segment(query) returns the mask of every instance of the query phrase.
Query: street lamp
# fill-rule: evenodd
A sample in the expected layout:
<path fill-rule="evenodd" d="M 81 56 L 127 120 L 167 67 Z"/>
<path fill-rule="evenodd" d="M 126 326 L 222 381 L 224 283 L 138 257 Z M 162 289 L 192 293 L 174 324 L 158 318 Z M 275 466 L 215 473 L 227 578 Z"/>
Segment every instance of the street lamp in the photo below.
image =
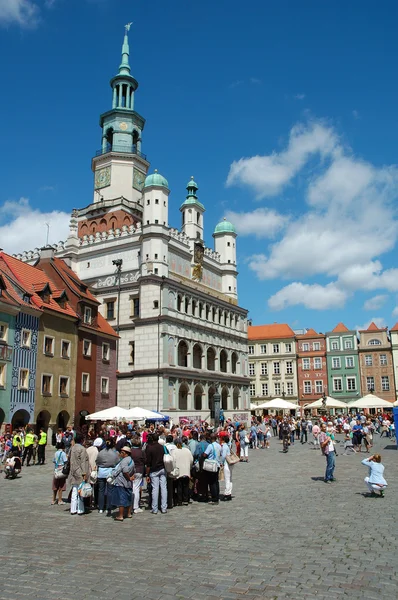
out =
<path fill-rule="evenodd" d="M 326 408 L 327 397 L 325 391 L 323 391 L 322 398 L 322 405 L 325 410 Z"/>

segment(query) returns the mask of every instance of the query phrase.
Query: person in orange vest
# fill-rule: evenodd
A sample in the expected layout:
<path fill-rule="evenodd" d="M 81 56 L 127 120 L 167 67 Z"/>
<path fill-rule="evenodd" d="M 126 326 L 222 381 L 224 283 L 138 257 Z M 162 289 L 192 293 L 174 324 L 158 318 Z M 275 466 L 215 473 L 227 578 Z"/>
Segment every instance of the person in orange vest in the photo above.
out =
<path fill-rule="evenodd" d="M 44 465 L 45 461 L 45 450 L 47 442 L 47 432 L 46 434 L 43 428 L 41 428 L 40 431 L 38 443 L 38 464 L 40 465 Z"/>

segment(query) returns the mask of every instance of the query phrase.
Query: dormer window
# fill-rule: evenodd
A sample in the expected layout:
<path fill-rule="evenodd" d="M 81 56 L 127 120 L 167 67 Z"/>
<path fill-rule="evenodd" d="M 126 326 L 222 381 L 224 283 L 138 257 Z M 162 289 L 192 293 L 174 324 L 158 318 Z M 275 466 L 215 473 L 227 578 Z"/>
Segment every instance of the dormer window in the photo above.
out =
<path fill-rule="evenodd" d="M 92 311 L 90 307 L 84 307 L 84 309 L 83 320 L 85 324 L 91 324 L 92 318 Z"/>

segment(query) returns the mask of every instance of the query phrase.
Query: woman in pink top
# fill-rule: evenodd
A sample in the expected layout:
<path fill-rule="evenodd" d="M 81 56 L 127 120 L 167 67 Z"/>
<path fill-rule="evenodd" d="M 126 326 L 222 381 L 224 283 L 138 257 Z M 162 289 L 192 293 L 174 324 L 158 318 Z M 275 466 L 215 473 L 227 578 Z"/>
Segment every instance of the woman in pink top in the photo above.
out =
<path fill-rule="evenodd" d="M 313 441 L 315 448 L 315 449 L 320 447 L 319 442 L 319 438 L 320 428 L 317 422 L 313 425 L 312 432 L 313 437 Z"/>

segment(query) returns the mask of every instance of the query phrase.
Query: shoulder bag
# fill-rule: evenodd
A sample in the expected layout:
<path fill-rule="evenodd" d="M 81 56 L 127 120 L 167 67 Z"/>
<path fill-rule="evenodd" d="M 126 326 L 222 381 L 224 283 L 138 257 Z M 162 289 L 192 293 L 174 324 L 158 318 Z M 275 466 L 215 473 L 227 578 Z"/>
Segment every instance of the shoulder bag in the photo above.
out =
<path fill-rule="evenodd" d="M 64 479 L 66 476 L 63 471 L 64 471 L 64 467 L 66 463 L 61 464 L 60 460 L 62 456 L 62 449 L 59 453 L 55 463 L 54 476 L 55 479 Z"/>
<path fill-rule="evenodd" d="M 213 459 L 205 459 L 203 463 L 203 470 L 209 472 L 215 473 L 218 472 L 220 466 L 217 460 Z M 214 448 L 214 444 L 212 444 L 213 450 L 214 455 L 216 455 L 216 452 Z"/>
<path fill-rule="evenodd" d="M 231 450 L 230 452 L 231 453 L 226 456 L 226 460 L 229 466 L 230 464 L 231 466 L 239 462 L 240 462 L 240 458 L 238 457 L 236 453 Z"/>
<path fill-rule="evenodd" d="M 171 474 L 174 469 L 175 469 L 175 462 L 168 449 L 165 445 L 163 447 L 164 451 L 163 462 L 165 470 L 167 474 Z"/>

